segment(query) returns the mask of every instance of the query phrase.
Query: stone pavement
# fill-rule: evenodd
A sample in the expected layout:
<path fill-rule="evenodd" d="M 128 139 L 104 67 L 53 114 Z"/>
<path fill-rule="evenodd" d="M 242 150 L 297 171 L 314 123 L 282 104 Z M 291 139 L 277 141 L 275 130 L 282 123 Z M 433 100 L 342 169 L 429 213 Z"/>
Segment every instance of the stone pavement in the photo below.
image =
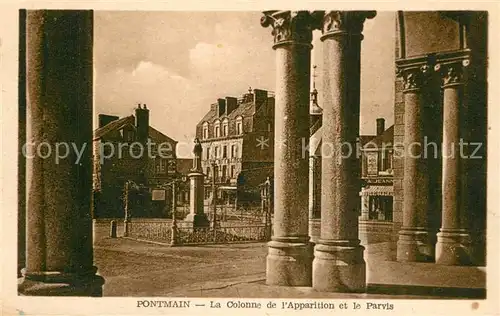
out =
<path fill-rule="evenodd" d="M 222 245 L 211 245 L 192 247 L 171 247 L 120 238 L 107 238 L 109 225 L 97 225 L 95 232 L 94 253 L 96 264 L 106 281 L 103 296 L 119 296 L 148 297 L 155 296 L 178 297 L 234 297 L 269 298 L 389 298 L 448 298 L 457 297 L 480 298 L 485 296 L 486 279 L 484 267 L 442 266 L 430 263 L 400 263 L 386 260 L 387 244 L 371 244 L 366 250 L 368 294 L 324 293 L 315 292 L 310 288 L 294 288 L 265 285 L 265 272 L 267 248 L 265 243 Z"/>

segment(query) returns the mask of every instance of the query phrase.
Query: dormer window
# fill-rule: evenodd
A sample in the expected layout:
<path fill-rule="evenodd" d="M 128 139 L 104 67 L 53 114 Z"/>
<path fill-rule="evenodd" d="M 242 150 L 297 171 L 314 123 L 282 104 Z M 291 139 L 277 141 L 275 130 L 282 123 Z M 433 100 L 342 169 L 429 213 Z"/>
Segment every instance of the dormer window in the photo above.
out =
<path fill-rule="evenodd" d="M 204 122 L 203 125 L 203 132 L 202 139 L 208 139 L 208 130 L 209 126 L 208 122 Z"/>
<path fill-rule="evenodd" d="M 222 125 L 222 136 L 228 136 L 228 127 L 229 121 L 228 123 L 228 118 L 224 118 Z"/>
<path fill-rule="evenodd" d="M 130 143 L 134 141 L 134 131 L 130 129 L 122 129 L 121 132 L 122 137 L 124 141 L 125 142 Z"/>
<path fill-rule="evenodd" d="M 216 121 L 214 124 L 214 133 L 216 138 L 219 137 L 220 137 L 220 121 Z"/>
<path fill-rule="evenodd" d="M 243 133 L 243 119 L 241 116 L 237 118 L 236 123 L 236 131 L 238 135 L 244 134 Z"/>

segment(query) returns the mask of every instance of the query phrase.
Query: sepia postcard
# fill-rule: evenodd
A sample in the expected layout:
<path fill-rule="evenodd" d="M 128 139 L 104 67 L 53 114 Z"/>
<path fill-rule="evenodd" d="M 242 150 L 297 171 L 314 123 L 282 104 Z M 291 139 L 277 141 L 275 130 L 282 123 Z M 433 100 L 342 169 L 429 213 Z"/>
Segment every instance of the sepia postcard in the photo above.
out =
<path fill-rule="evenodd" d="M 144 2 L 111 3 L 9 2 L 1 4 L 0 47 L 2 146 L 2 285 L 1 308 L 4 315 L 212 315 L 346 314 L 499 315 L 498 266 L 497 154 L 499 138 L 497 116 L 499 4 L 483 2 L 376 3 L 308 2 L 275 3 L 255 2 L 164 3 Z"/>

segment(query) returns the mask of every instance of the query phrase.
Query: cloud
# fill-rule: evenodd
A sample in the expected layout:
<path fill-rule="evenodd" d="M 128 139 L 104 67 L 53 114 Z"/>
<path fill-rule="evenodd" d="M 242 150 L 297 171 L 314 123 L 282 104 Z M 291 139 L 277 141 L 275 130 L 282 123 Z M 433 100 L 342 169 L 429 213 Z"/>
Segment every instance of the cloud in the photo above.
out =
<path fill-rule="evenodd" d="M 96 114 L 107 113 L 122 116 L 133 114 L 136 103 L 146 103 L 151 111 L 151 124 L 164 133 L 177 140 L 192 143 L 196 125 L 208 111 L 211 104 L 219 97 L 232 96 L 239 97 L 250 87 L 274 90 L 275 54 L 272 48 L 272 37 L 267 29 L 261 27 L 259 21 L 261 14 L 257 12 L 146 12 L 141 13 L 123 12 L 98 12 L 96 16 L 96 42 L 95 46 L 96 76 L 95 98 Z"/>
<path fill-rule="evenodd" d="M 150 124 L 167 135 L 179 141 L 190 141 L 194 133 L 195 126 L 200 117 L 192 114 L 194 109 L 196 113 L 196 104 L 201 102 L 196 93 L 198 84 L 162 66 L 149 61 L 140 61 L 135 68 L 131 70 L 119 69 L 105 73 L 96 73 L 96 114 L 103 113 L 117 115 L 121 117 L 133 114 L 137 103 L 146 103 L 150 111 Z M 186 132 L 186 127 L 190 129 L 193 133 Z"/>

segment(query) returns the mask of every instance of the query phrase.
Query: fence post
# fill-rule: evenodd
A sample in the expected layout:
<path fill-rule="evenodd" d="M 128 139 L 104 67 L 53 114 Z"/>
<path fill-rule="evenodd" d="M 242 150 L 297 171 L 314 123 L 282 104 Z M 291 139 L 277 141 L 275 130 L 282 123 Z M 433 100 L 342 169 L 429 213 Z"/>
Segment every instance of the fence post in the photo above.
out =
<path fill-rule="evenodd" d="M 266 231 L 266 237 L 267 241 L 271 241 L 272 231 L 271 208 L 271 186 L 269 176 L 265 182 L 266 194 L 265 198 L 266 204 L 265 214 L 266 218 L 266 227 L 265 225 Z"/>
<path fill-rule="evenodd" d="M 130 216 L 129 203 L 129 182 L 128 180 L 125 184 L 124 201 L 124 211 L 125 215 L 124 222 L 123 235 L 124 237 L 128 237 L 129 235 L 129 220 Z"/>
<path fill-rule="evenodd" d="M 117 222 L 114 220 L 113 219 L 110 223 L 110 237 L 112 238 L 116 238 L 117 236 Z"/>

